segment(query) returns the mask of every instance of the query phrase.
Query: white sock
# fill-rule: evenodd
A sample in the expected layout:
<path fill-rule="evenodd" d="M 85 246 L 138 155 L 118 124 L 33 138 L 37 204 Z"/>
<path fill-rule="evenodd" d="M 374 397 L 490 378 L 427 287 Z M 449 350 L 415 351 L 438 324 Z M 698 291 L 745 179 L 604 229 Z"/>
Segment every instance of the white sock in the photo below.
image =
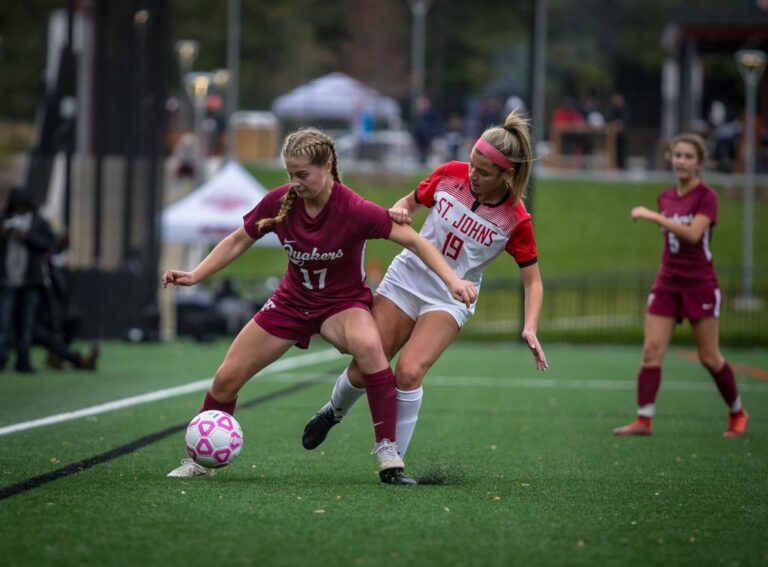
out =
<path fill-rule="evenodd" d="M 396 388 L 397 400 L 397 426 L 396 430 L 397 440 L 397 444 L 400 455 L 404 457 L 411 440 L 418 418 L 423 396 L 423 390 L 420 386 L 417 390 L 405 391 Z"/>
<path fill-rule="evenodd" d="M 742 408 L 741 400 L 739 395 L 730 406 L 730 414 L 734 414 L 740 411 Z"/>
<path fill-rule="evenodd" d="M 365 394 L 365 388 L 357 388 L 350 383 L 348 376 L 348 371 L 346 368 L 342 374 L 338 377 L 334 386 L 331 396 L 330 404 L 334 412 L 335 416 L 340 418 L 345 416 L 357 400 Z"/>
<path fill-rule="evenodd" d="M 655 403 L 651 403 L 644 406 L 638 407 L 637 415 L 642 417 L 653 418 L 655 413 Z"/>

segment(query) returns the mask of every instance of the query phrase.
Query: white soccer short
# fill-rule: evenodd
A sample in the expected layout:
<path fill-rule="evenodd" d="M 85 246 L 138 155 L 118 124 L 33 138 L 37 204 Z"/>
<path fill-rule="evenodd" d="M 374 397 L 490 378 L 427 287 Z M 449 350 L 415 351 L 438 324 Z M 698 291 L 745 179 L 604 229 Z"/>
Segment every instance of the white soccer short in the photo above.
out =
<path fill-rule="evenodd" d="M 463 305 L 456 302 L 450 303 L 432 300 L 427 300 L 400 286 L 385 277 L 374 292 L 390 300 L 408 316 L 415 321 L 422 315 L 429 312 L 442 311 L 449 313 L 461 329 L 470 319 L 472 312 Z"/>

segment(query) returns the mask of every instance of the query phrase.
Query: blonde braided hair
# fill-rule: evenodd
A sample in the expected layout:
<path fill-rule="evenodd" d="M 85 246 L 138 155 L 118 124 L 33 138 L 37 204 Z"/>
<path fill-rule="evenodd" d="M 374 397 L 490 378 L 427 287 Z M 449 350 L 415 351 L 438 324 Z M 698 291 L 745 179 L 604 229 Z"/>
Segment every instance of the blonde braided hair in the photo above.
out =
<path fill-rule="evenodd" d="M 331 161 L 331 173 L 335 181 L 341 181 L 338 171 L 338 160 L 334 143 L 330 136 L 315 128 L 302 128 L 292 133 L 286 137 L 282 150 L 282 157 L 308 157 L 310 165 L 321 166 Z M 283 221 L 292 208 L 298 195 L 292 186 L 287 193 L 283 196 L 281 206 L 276 217 L 258 220 L 256 225 L 260 230 Z"/>

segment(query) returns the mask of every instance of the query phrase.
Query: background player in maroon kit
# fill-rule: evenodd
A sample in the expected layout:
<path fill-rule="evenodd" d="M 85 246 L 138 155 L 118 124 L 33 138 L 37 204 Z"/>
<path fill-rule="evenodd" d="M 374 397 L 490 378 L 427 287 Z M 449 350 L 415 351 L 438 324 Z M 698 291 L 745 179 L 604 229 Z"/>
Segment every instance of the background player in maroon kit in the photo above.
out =
<path fill-rule="evenodd" d="M 168 270 L 162 276 L 162 285 L 194 285 L 229 264 L 266 233 L 275 232 L 288 255 L 289 267 L 275 293 L 236 337 L 216 375 L 201 411 L 214 409 L 233 414 L 239 391 L 249 379 L 292 347 L 307 348 L 312 335 L 319 334 L 341 351 L 351 353 L 362 371 L 374 426 L 381 481 L 394 484 L 414 484 L 413 480 L 403 474 L 403 463 L 395 444 L 396 420 L 395 380 L 370 311 L 372 295 L 364 280 L 363 255 L 365 240 L 375 238 L 388 238 L 415 252 L 434 270 L 450 289 L 454 298 L 469 305 L 477 297 L 473 283 L 463 281 L 454 273 L 436 249 L 410 227 L 393 224 L 387 210 L 364 199 L 340 182 L 334 143 L 328 136 L 315 129 L 304 129 L 287 136 L 282 153 L 290 183 L 273 190 L 251 211 L 244 216 L 244 226 L 228 236 L 192 271 Z M 168 476 L 209 475 L 213 472 L 188 459 Z"/>
<path fill-rule="evenodd" d="M 519 265 L 525 293 L 525 317 L 522 335 L 533 355 L 537 369 L 546 371 L 548 362 L 536 335 L 543 296 L 543 287 L 537 261 L 538 254 L 530 217 L 521 199 L 531 172 L 532 150 L 527 122 L 514 112 L 508 115 L 503 126 L 488 128 L 472 150 L 469 162 L 449 162 L 440 166 L 411 193 L 400 199 L 389 212 L 397 222 L 410 222 L 413 212 L 424 205 L 431 210 L 420 232 L 440 249 L 458 276 L 474 282 L 479 290 L 484 268 L 495 258 L 506 251 Z M 390 359 L 401 350 L 396 368 L 398 405 L 397 426 L 398 447 L 404 456 L 416 425 L 423 395 L 422 384 L 428 370 L 455 339 L 474 311 L 474 306 L 467 307 L 452 300 L 447 291 L 412 254 L 404 251 L 391 264 L 375 295 L 373 313 L 381 335 L 385 352 Z M 330 428 L 338 423 L 365 391 L 359 367 L 354 362 L 337 380 L 328 403 L 321 408 L 305 427 L 302 443 L 305 448 L 314 449 L 324 441 Z"/>
<path fill-rule="evenodd" d="M 628 425 L 614 429 L 616 435 L 651 435 L 656 396 L 661 382 L 661 365 L 677 321 L 689 319 L 701 362 L 713 377 L 720 393 L 729 408 L 730 415 L 725 437 L 738 437 L 744 435 L 748 420 L 747 412 L 743 409 L 732 369 L 720 352 L 718 320 L 721 298 L 710 249 L 712 230 L 717 221 L 718 198 L 716 192 L 702 183 L 699 172 L 706 159 L 706 144 L 698 135 L 682 134 L 673 139 L 670 147 L 672 165 L 677 181 L 677 185 L 661 192 L 658 197 L 659 213 L 643 207 L 632 208 L 632 220 L 642 219 L 654 222 L 661 227 L 664 239 L 662 263 L 649 296 L 644 331 L 644 342 L 641 368 L 637 378 L 637 419 Z"/>

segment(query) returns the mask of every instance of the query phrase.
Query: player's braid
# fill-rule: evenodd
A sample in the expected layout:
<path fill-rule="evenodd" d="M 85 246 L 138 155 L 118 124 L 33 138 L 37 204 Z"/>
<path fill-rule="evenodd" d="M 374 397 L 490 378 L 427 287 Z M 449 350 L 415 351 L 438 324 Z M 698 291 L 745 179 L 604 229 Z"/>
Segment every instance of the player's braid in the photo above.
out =
<path fill-rule="evenodd" d="M 531 136 L 529 129 L 529 121 L 513 110 L 507 117 L 503 126 L 490 127 L 480 136 L 495 147 L 511 161 L 515 164 L 514 171 L 508 176 L 507 183 L 515 202 L 522 197 L 528 184 L 532 167 L 533 155 Z"/>
<path fill-rule="evenodd" d="M 326 134 L 314 128 L 304 128 L 292 133 L 287 137 L 282 150 L 283 156 L 297 156 L 308 157 L 310 165 L 322 165 L 331 160 L 331 172 L 334 180 L 340 181 L 340 177 L 338 172 L 337 157 L 333 140 Z M 255 224 L 261 229 L 282 222 L 291 210 L 298 195 L 293 187 L 283 196 L 280 209 L 274 218 L 262 219 Z"/>

